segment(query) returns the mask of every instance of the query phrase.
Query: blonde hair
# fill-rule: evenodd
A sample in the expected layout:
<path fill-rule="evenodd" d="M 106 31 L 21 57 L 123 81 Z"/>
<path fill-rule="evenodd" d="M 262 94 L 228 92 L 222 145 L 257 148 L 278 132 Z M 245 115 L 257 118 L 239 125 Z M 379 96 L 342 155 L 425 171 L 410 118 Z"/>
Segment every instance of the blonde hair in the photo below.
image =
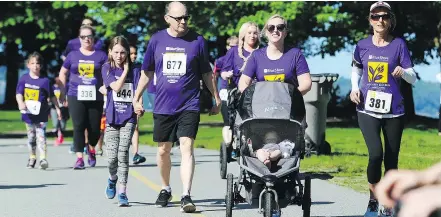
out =
<path fill-rule="evenodd" d="M 112 57 L 111 52 L 114 46 L 118 44 L 122 46 L 125 49 L 126 53 L 126 57 L 123 63 L 124 64 L 127 60 L 129 64 L 129 69 L 131 68 L 131 64 L 130 53 L 130 46 L 127 39 L 123 36 L 116 36 L 110 41 L 109 50 L 108 61 L 112 69 L 116 67 L 116 64 Z"/>
<path fill-rule="evenodd" d="M 234 36 L 232 36 L 228 38 L 226 42 L 227 42 L 227 46 L 228 45 L 233 42 L 239 43 L 237 42 L 239 41 L 238 37 Z"/>
<path fill-rule="evenodd" d="M 241 68 L 240 71 L 241 72 L 244 70 L 248 59 L 251 55 L 254 50 L 250 52 L 250 55 L 247 57 L 246 58 L 243 54 L 243 49 L 245 41 L 245 36 L 249 27 L 254 26 L 256 27 L 258 34 L 257 40 L 255 45 L 255 49 L 257 49 L 259 46 L 260 45 L 259 28 L 257 24 L 253 22 L 247 22 L 243 24 L 242 25 L 239 31 L 239 35 L 238 52 L 239 57 L 243 59 L 244 61 L 244 63 Z"/>
<path fill-rule="evenodd" d="M 270 20 L 278 18 L 282 20 L 285 25 L 286 26 L 285 31 L 289 31 L 288 30 L 287 20 L 282 16 L 278 14 L 276 14 L 274 15 L 269 18 L 268 19 L 265 23 L 264 27 L 263 28 L 262 35 L 266 38 L 267 38 L 266 36 L 266 32 L 268 29 L 268 24 Z"/>

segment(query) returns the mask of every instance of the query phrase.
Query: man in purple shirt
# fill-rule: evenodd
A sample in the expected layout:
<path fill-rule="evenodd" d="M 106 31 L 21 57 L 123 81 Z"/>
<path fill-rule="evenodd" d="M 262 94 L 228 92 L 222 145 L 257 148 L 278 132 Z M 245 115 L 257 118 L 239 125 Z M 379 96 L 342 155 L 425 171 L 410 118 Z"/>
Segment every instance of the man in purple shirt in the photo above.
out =
<path fill-rule="evenodd" d="M 155 206 L 165 207 L 172 198 L 171 189 L 169 184 L 171 167 L 170 158 L 170 151 L 173 143 L 179 139 L 181 154 L 181 178 L 183 185 L 183 194 L 181 198 L 181 212 L 194 212 L 196 208 L 191 199 L 190 193 L 194 170 L 194 162 L 193 145 L 197 133 L 200 117 L 199 110 L 200 80 L 203 79 L 215 99 L 216 103 L 211 112 L 215 114 L 219 112 L 221 101 L 218 95 L 215 82 L 213 78 L 209 62 L 207 44 L 204 38 L 196 32 L 188 29 L 187 24 L 189 18 L 185 5 L 179 2 L 171 2 L 166 7 L 165 21 L 169 24 L 169 28 L 159 31 L 152 36 L 148 44 L 142 67 L 141 77 L 133 101 L 136 112 L 142 111 L 142 105 L 139 100 L 149 81 L 156 75 L 156 90 L 155 107 L 153 112 L 154 122 L 153 139 L 158 145 L 157 163 L 159 167 L 162 181 L 162 187 Z"/>

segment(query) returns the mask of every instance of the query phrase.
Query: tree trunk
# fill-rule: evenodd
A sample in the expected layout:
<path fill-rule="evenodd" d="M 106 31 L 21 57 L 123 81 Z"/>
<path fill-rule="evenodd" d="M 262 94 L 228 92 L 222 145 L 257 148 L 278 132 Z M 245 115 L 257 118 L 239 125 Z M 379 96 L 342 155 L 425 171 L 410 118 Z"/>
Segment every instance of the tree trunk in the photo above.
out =
<path fill-rule="evenodd" d="M 6 64 L 7 68 L 6 77 L 6 88 L 5 101 L 3 105 L 0 105 L 0 109 L 5 110 L 17 109 L 17 105 L 15 97 L 16 87 L 18 80 L 18 73 L 21 59 L 18 50 L 18 45 L 13 41 L 7 43 L 5 51 L 6 55 Z"/>
<path fill-rule="evenodd" d="M 415 116 L 415 109 L 413 96 L 413 92 L 412 85 L 408 83 L 403 80 L 401 83 L 401 91 L 403 95 L 404 100 L 404 104 L 406 116 L 406 121 L 409 122 L 413 120 Z"/>

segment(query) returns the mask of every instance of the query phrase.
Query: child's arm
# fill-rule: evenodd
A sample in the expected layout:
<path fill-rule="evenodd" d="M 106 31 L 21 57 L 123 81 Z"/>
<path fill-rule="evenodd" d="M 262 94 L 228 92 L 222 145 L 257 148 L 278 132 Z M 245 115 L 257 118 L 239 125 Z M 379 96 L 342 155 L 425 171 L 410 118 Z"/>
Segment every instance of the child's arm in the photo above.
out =
<path fill-rule="evenodd" d="M 26 111 L 26 109 L 27 109 L 25 104 L 24 102 L 23 95 L 19 93 L 17 93 L 16 96 L 16 100 L 20 111 Z"/>

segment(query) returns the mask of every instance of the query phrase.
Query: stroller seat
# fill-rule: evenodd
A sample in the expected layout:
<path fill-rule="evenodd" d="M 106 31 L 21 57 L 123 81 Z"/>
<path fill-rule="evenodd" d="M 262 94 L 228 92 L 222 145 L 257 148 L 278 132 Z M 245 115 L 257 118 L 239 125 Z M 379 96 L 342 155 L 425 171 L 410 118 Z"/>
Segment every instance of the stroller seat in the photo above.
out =
<path fill-rule="evenodd" d="M 259 159 L 252 157 L 248 156 L 244 156 L 245 164 L 250 169 L 244 168 L 252 171 L 248 171 L 261 178 L 266 175 L 273 175 L 279 178 L 294 171 L 299 169 L 299 156 L 292 156 L 288 158 L 283 158 L 278 160 L 277 165 L 272 166 L 272 171 L 264 164 Z"/>

